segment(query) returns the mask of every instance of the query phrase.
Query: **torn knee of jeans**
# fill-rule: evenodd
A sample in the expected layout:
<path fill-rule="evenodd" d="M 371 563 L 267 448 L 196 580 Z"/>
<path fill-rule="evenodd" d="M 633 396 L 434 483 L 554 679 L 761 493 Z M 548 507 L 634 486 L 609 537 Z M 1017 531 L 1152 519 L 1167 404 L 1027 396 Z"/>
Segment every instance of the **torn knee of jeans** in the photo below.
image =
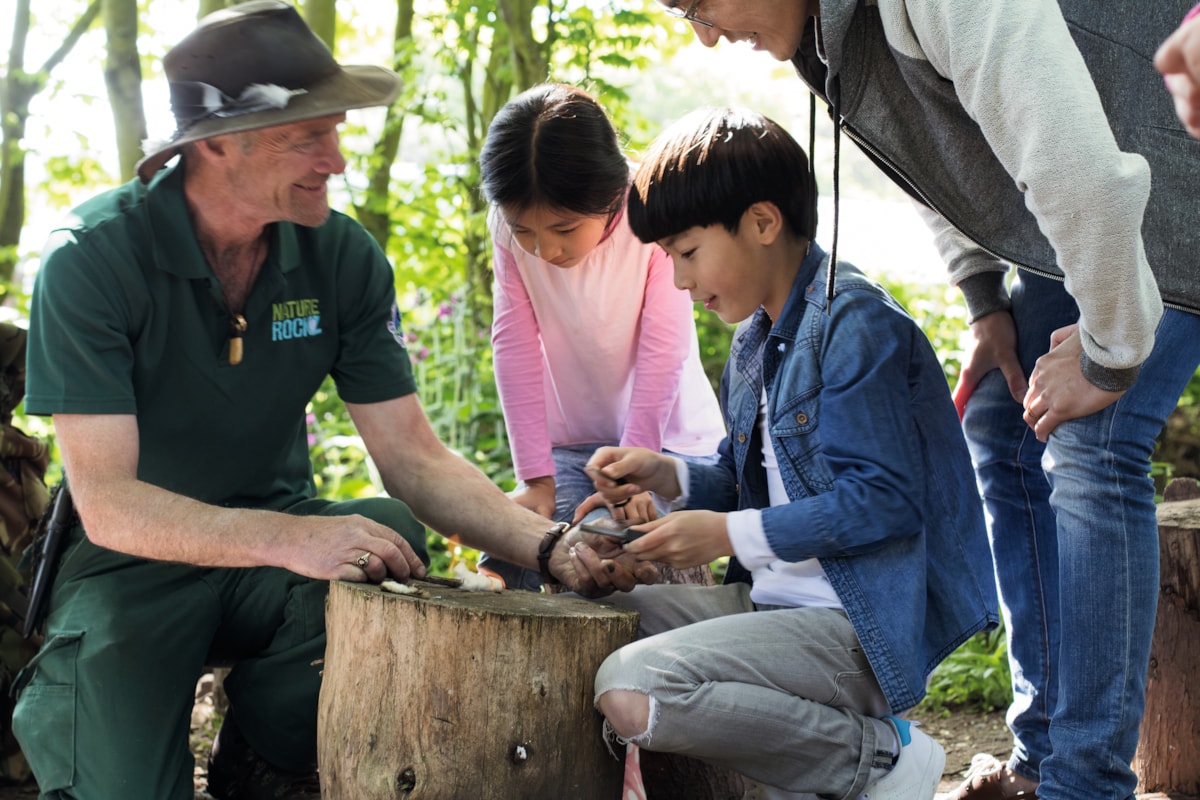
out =
<path fill-rule="evenodd" d="M 608 750 L 613 756 L 617 757 L 613 747 L 614 743 L 624 746 L 630 743 L 652 750 L 650 744 L 659 711 L 659 707 L 655 697 L 639 689 L 631 688 L 624 690 L 646 695 L 649 704 L 647 725 L 646 730 L 630 737 L 625 737 L 618 733 L 607 718 L 603 720 L 602 737 Z M 597 696 L 596 701 L 597 707 L 599 699 Z"/>

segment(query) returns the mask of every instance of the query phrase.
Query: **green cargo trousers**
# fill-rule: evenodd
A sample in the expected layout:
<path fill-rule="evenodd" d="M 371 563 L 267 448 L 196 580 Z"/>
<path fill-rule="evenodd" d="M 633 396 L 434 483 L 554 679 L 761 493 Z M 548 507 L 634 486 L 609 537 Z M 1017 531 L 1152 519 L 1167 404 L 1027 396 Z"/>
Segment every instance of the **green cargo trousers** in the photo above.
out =
<path fill-rule="evenodd" d="M 44 646 L 15 681 L 14 731 L 46 800 L 128 800 L 132 798 L 192 800 L 194 761 L 188 742 L 195 683 L 205 665 L 232 666 L 224 686 L 245 739 L 261 755 L 282 769 L 299 772 L 315 770 L 317 705 L 325 643 L 324 611 L 328 585 L 278 568 L 204 568 L 132 557 L 90 544 L 77 525 L 62 558 L 51 596 Z M 360 514 L 397 530 L 427 564 L 424 529 L 405 504 L 390 498 L 370 498 L 345 502 L 309 500 L 285 510 L 291 514 L 334 516 Z"/>

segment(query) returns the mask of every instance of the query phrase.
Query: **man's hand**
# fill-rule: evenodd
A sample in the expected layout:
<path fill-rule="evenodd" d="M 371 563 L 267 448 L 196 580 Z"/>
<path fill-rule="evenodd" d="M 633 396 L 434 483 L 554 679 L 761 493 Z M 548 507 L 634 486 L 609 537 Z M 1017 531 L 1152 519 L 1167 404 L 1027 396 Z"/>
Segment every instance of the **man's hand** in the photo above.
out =
<path fill-rule="evenodd" d="M 392 529 L 361 516 L 305 516 L 252 508 L 232 508 L 204 503 L 145 482 L 137 478 L 139 447 L 137 419 L 132 415 L 55 415 L 54 420 L 65 471 L 71 476 L 72 498 L 94 544 L 143 558 L 209 567 L 280 567 L 317 580 L 378 581 L 389 575 L 400 579 L 425 574 L 425 568 L 406 541 Z"/>
<path fill-rule="evenodd" d="M 556 485 L 554 476 L 544 476 L 523 481 L 525 488 L 514 490 L 510 495 L 515 502 L 548 519 L 554 519 L 556 507 Z"/>
<path fill-rule="evenodd" d="M 734 552 L 726 528 L 726 514 L 717 512 L 698 510 L 681 510 L 672 513 L 653 523 L 639 524 L 637 528 L 648 532 L 623 547 L 624 552 L 641 560 L 662 562 L 678 570 L 709 563 L 722 556 L 733 556 Z"/>
<path fill-rule="evenodd" d="M 411 576 L 423 577 L 427 570 L 407 541 L 392 529 L 367 518 L 355 516 L 300 516 L 286 517 L 295 524 L 295 533 L 279 543 L 284 567 L 293 572 L 320 580 L 368 581 L 377 583 L 389 577 L 403 581 Z"/>
<path fill-rule="evenodd" d="M 1028 387 L 1016 351 L 1016 333 L 1014 319 L 1009 311 L 997 311 L 977 319 L 970 327 L 971 341 L 963 358 L 958 382 L 953 393 L 954 402 L 960 418 L 964 415 L 967 402 L 984 376 L 994 369 L 1000 369 L 1004 375 L 1014 400 L 1019 403 L 1024 399 Z"/>
<path fill-rule="evenodd" d="M 1024 419 L 1040 441 L 1045 442 L 1058 424 L 1065 421 L 1090 415 L 1116 402 L 1125 393 L 1106 391 L 1091 384 L 1082 374 L 1080 363 L 1082 345 L 1077 324 L 1055 330 L 1051 338 L 1051 349 L 1038 360 L 1030 379 L 1028 391 L 1024 399 Z"/>
<path fill-rule="evenodd" d="M 624 552 L 620 540 L 597 534 L 585 534 L 575 527 L 560 539 L 551 555 L 549 566 L 551 573 L 572 591 L 587 597 L 601 597 L 616 591 L 629 591 L 639 584 L 650 584 L 658 581 L 658 570 L 654 565 L 640 561 L 632 554 Z"/>
<path fill-rule="evenodd" d="M 1185 21 L 1159 48 L 1154 59 L 1155 67 L 1164 75 L 1167 88 L 1173 98 L 1177 115 L 1191 136 L 1200 139 L 1200 16 Z"/>

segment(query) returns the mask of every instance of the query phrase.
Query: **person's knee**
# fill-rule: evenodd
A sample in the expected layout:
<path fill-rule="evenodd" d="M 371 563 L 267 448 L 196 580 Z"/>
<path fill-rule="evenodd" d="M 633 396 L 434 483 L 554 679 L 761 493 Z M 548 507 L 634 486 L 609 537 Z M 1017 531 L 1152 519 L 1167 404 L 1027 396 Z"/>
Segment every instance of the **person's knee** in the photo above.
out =
<path fill-rule="evenodd" d="M 597 702 L 598 708 L 608 721 L 611 728 L 624 739 L 631 739 L 648 732 L 650 712 L 650 697 L 644 693 L 628 690 L 610 690 L 600 695 Z"/>

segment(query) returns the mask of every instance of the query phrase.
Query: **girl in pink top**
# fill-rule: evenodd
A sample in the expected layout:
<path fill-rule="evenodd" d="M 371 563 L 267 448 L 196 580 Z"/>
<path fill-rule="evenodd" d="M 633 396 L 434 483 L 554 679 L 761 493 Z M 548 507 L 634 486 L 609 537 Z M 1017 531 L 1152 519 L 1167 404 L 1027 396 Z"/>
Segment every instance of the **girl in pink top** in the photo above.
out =
<path fill-rule="evenodd" d="M 494 116 L 480 158 L 483 192 L 493 207 L 488 219 L 494 246 L 494 367 L 518 480 L 515 501 L 554 520 L 579 521 L 591 513 L 652 520 L 659 515 L 649 494 L 639 495 L 621 508 L 607 507 L 582 469 L 594 450 L 603 445 L 639 446 L 704 460 L 712 456 L 725 432 L 718 404 L 701 366 L 691 298 L 674 286 L 672 262 L 659 246 L 642 244 L 630 231 L 624 213 L 631 171 L 608 116 L 592 97 L 574 86 L 544 83 L 514 98 Z M 479 569 L 500 575 L 510 588 L 540 588 L 537 574 L 484 556 Z"/>

